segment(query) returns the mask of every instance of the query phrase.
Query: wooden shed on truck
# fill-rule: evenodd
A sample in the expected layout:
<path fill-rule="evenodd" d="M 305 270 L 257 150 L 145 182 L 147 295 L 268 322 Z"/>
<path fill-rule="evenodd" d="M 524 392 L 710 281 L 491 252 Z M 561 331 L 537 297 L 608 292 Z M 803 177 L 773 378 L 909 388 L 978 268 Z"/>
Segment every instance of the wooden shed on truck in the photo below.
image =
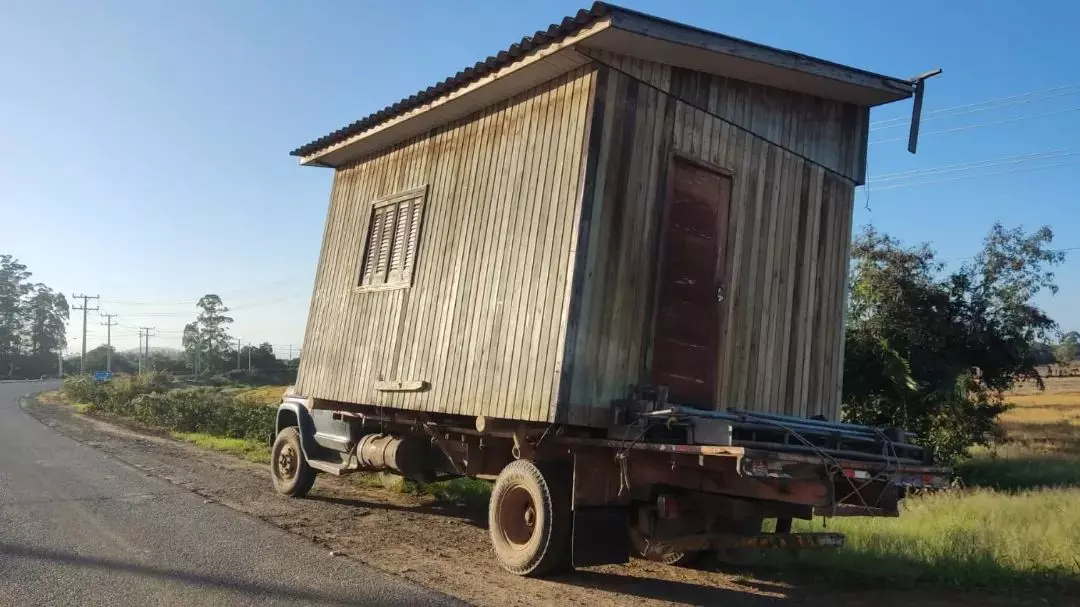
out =
<path fill-rule="evenodd" d="M 350 403 L 438 413 L 591 426 L 608 425 L 612 403 L 628 396 L 632 386 L 663 387 L 672 403 L 837 419 L 841 389 L 846 282 L 855 187 L 865 181 L 869 108 L 913 96 L 915 83 L 757 44 L 598 2 L 462 72 L 292 152 L 305 165 L 334 168 L 334 178 L 296 391 L 320 406 L 340 408 Z"/>

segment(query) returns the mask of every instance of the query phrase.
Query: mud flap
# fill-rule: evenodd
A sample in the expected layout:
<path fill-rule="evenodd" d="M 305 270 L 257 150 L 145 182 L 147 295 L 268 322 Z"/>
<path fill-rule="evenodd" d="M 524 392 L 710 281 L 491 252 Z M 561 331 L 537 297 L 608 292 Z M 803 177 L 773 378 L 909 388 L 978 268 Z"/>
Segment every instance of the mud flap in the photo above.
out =
<path fill-rule="evenodd" d="M 630 550 L 628 532 L 628 510 L 624 507 L 593 506 L 595 507 L 578 507 L 573 511 L 572 562 L 574 567 L 582 567 L 606 564 L 619 564 L 628 563 L 630 556 Z"/>

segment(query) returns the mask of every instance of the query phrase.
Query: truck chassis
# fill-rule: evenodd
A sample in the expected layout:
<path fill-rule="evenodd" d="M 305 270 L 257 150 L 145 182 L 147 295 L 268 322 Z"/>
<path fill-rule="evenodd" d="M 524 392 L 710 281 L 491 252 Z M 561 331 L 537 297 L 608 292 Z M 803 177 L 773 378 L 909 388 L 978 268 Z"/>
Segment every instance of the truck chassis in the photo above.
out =
<path fill-rule="evenodd" d="M 845 538 L 838 533 L 792 533 L 792 520 L 824 516 L 898 516 L 898 502 L 908 490 L 944 487 L 949 471 L 929 465 L 930 453 L 907 442 L 907 432 L 741 411 L 719 412 L 667 405 L 663 394 L 637 393 L 612 407 L 612 425 L 604 429 L 421 412 L 286 396 L 278 410 L 271 460 L 272 477 L 277 492 L 300 498 L 312 487 L 316 473 L 340 475 L 358 471 L 388 471 L 422 482 L 465 476 L 495 481 L 489 508 L 489 532 L 498 562 L 517 575 L 540 576 L 573 567 L 626 562 L 630 556 L 681 564 L 708 550 L 838 548 Z M 775 519 L 774 532 L 762 533 L 763 519 Z"/>

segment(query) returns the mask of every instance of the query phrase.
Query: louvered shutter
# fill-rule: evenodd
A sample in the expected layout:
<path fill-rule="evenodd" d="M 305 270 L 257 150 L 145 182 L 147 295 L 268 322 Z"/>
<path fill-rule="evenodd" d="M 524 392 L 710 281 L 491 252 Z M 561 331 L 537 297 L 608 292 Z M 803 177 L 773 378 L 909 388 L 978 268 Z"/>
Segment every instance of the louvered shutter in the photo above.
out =
<path fill-rule="evenodd" d="M 425 187 L 413 190 L 374 202 L 362 262 L 359 287 L 381 288 L 408 287 L 411 283 L 416 264 L 426 192 Z"/>

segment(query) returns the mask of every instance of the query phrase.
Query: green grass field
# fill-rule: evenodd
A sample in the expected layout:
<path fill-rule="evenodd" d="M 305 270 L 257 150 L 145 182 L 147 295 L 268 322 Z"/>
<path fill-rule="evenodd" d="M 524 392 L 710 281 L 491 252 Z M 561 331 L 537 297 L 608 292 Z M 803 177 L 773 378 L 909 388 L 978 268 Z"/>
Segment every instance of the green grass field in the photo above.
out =
<path fill-rule="evenodd" d="M 909 498 L 903 501 L 900 519 L 844 518 L 828 521 L 828 530 L 847 534 L 847 546 L 840 551 L 808 554 L 794 560 L 782 556 L 770 559 L 783 568 L 806 572 L 831 583 L 885 585 L 900 588 L 923 585 L 990 590 L 1000 592 L 1036 589 L 1053 592 L 1080 593 L 1080 380 L 1073 378 L 1049 378 L 1044 393 L 1027 384 L 1008 396 L 1014 407 L 1001 418 L 1007 441 L 992 448 L 973 450 L 973 457 L 956 468 L 965 488 Z M 822 530 L 821 520 L 803 524 L 802 530 Z"/>
<path fill-rule="evenodd" d="M 170 435 L 175 439 L 191 443 L 200 447 L 230 453 L 256 463 L 268 463 L 270 450 L 266 444 L 256 441 L 244 439 L 226 438 L 203 433 L 170 432 Z"/>

